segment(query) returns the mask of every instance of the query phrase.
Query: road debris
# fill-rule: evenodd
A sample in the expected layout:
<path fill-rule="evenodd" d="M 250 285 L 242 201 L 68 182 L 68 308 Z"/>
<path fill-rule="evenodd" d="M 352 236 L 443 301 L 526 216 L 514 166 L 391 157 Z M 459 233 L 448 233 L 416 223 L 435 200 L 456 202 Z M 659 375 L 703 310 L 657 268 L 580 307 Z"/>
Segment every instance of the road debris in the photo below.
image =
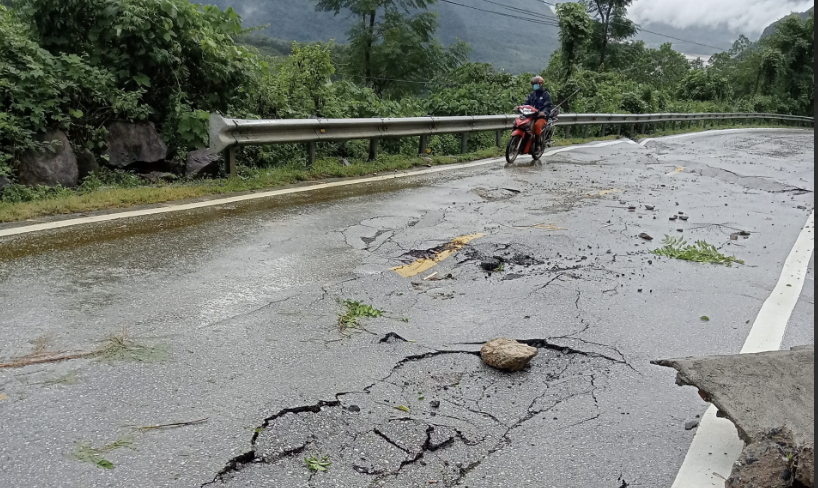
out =
<path fill-rule="evenodd" d="M 8 395 L 4 394 L 5 393 L 0 393 L 0 402 L 4 401 L 9 399 Z"/>
<path fill-rule="evenodd" d="M 497 369 L 512 372 L 522 371 L 539 352 L 536 348 L 509 339 L 499 338 L 491 341 L 483 346 L 481 350 L 481 357 L 485 363 Z"/>
<path fill-rule="evenodd" d="M 700 396 L 718 408 L 720 417 L 730 420 L 736 427 L 740 436 L 747 445 L 727 484 L 727 488 L 755 488 L 814 487 L 814 416 L 815 412 L 814 383 L 814 345 L 785 351 L 656 361 L 652 363 L 678 370 L 677 384 L 681 386 L 694 386 L 699 388 Z"/>
<path fill-rule="evenodd" d="M 141 427 L 137 428 L 138 431 L 145 432 L 175 428 L 199 425 L 203 424 L 209 421 L 209 418 L 205 418 L 197 420 L 186 422 L 182 422 L 150 426 Z"/>
<path fill-rule="evenodd" d="M 642 239 L 648 241 L 653 241 L 654 239 L 653 237 L 646 233 L 642 233 L 638 236 Z"/>

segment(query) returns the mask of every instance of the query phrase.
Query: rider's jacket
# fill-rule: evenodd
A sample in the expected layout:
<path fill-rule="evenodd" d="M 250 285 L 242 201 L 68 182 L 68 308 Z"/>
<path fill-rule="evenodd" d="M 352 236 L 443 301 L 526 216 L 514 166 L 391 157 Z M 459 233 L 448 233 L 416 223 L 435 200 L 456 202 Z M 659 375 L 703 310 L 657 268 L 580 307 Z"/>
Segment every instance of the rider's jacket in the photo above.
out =
<path fill-rule="evenodd" d="M 529 105 L 535 107 L 538 111 L 543 112 L 546 116 L 550 116 L 553 106 L 551 95 L 545 88 L 531 93 L 525 101 L 524 105 Z"/>

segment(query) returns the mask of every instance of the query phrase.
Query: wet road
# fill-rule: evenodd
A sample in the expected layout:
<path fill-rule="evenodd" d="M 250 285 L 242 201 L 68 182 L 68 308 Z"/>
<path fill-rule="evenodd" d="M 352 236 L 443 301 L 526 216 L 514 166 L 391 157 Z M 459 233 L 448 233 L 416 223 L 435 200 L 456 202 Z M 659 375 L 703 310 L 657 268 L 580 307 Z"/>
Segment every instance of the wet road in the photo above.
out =
<path fill-rule="evenodd" d="M 328 487 L 501 486 L 584 487 L 671 486 L 695 433 L 683 427 L 707 409 L 694 390 L 675 387 L 673 372 L 649 365 L 651 359 L 738 352 L 814 205 L 814 134 L 796 131 L 756 132 L 709 135 L 572 151 L 552 156 L 543 167 L 495 165 L 194 211 L 52 231 L 0 241 L 0 364 L 43 350 L 78 354 L 98 349 L 109 336 L 123 333 L 140 346 L 121 357 L 88 358 L 0 371 L 0 487 L 194 487 L 217 479 L 214 486 Z M 474 354 L 483 342 L 501 336 L 530 341 L 542 350 L 529 371 L 509 376 L 488 370 Z M 748 263 L 730 268 L 671 260 L 650 255 L 666 234 L 706 240 Z M 784 346 L 814 343 L 814 263 L 810 264 L 809 282 L 791 320 Z M 390 268 L 408 264 L 460 236 L 485 234 L 428 272 L 406 279 Z M 340 334 L 338 301 L 352 299 L 385 311 L 384 317 L 361 320 L 366 330 Z M 305 456 L 329 457 L 330 471 L 311 475 L 303 461 Z M 497 256 L 507 261 L 502 272 L 485 273 L 480 261 Z M 752 236 L 732 242 L 729 235 L 744 229 Z M 207 419 L 194 425 L 140 429 Z M 689 221 L 668 220 L 683 211 Z"/>

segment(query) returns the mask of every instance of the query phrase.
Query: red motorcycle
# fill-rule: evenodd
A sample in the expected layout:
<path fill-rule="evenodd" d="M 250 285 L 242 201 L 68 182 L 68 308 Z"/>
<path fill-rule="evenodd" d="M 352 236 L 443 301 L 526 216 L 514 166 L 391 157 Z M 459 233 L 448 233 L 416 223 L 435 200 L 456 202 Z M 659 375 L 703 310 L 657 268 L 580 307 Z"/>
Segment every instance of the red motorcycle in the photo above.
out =
<path fill-rule="evenodd" d="M 559 113 L 559 106 L 553 110 L 541 135 L 536 137 L 533 132 L 534 127 L 534 123 L 539 119 L 540 113 L 535 107 L 526 105 L 518 108 L 518 111 L 521 115 L 515 122 L 514 128 L 506 150 L 506 160 L 509 165 L 514 163 L 520 154 L 528 154 L 532 156 L 535 161 L 540 160 L 547 148 L 552 146 L 554 130 Z"/>

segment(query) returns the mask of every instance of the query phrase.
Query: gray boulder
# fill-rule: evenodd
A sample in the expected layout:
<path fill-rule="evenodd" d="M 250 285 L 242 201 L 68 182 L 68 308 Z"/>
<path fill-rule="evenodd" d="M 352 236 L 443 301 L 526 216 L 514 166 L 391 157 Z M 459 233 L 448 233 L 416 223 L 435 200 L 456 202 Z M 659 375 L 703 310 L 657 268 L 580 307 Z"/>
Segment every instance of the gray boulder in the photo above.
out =
<path fill-rule="evenodd" d="M 33 186 L 41 185 L 53 187 L 59 185 L 66 187 L 73 187 L 77 185 L 79 174 L 77 159 L 64 132 L 57 130 L 50 130 L 44 133 L 37 135 L 35 139 L 39 142 L 48 143 L 50 148 L 43 151 L 28 151 L 21 156 L 19 162 L 19 180 L 21 184 Z"/>
<path fill-rule="evenodd" d="M 109 126 L 107 139 L 108 147 L 107 155 L 109 159 L 108 164 L 112 167 L 118 169 L 125 169 L 135 165 L 151 165 L 164 162 L 167 157 L 167 147 L 160 137 L 152 123 L 143 123 L 137 124 L 125 122 L 115 122 Z"/>
<path fill-rule="evenodd" d="M 81 182 L 91 174 L 99 171 L 100 166 L 96 158 L 92 152 L 87 149 L 82 149 L 77 152 L 76 156 L 79 173 L 79 181 Z"/>
<path fill-rule="evenodd" d="M 189 177 L 193 177 L 197 178 L 210 176 L 215 177 L 219 175 L 220 170 L 219 159 L 219 155 L 211 153 L 208 149 L 204 149 L 191 152 L 187 155 L 186 164 L 185 175 Z"/>

